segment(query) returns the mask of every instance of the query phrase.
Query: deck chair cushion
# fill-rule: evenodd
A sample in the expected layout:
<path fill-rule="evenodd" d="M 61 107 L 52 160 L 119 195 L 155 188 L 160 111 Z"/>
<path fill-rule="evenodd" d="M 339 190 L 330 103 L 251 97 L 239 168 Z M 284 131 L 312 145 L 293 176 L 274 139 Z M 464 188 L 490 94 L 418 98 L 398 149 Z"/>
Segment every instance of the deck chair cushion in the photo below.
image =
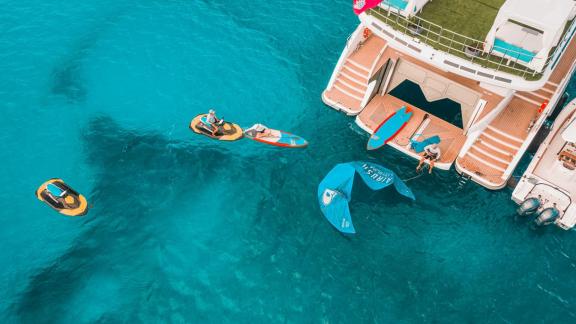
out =
<path fill-rule="evenodd" d="M 423 152 L 425 147 L 432 144 L 438 144 L 442 141 L 438 135 L 434 135 L 421 141 L 419 141 L 412 139 L 410 140 L 412 149 L 417 153 L 419 153 Z"/>

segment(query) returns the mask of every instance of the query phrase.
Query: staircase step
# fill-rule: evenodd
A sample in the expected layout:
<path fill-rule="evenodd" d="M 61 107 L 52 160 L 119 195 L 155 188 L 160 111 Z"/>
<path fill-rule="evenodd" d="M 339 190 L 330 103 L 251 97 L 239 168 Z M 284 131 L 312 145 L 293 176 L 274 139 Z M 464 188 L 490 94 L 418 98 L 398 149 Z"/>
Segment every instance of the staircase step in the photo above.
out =
<path fill-rule="evenodd" d="M 340 71 L 340 75 L 356 83 L 365 87 L 367 87 L 367 80 L 364 79 L 366 78 L 360 78 L 356 75 L 354 75 L 351 73 L 343 69 Z"/>
<path fill-rule="evenodd" d="M 335 87 L 326 92 L 326 96 L 332 101 L 352 111 L 360 111 L 361 101 L 353 98 L 347 94 L 344 93 Z"/>
<path fill-rule="evenodd" d="M 484 136 L 497 143 L 511 149 L 518 152 L 519 146 L 514 145 L 507 142 L 497 137 L 490 133 L 485 131 L 485 132 L 482 133 L 482 136 Z"/>
<path fill-rule="evenodd" d="M 537 105 L 535 106 L 540 106 L 542 103 L 543 102 L 539 102 L 531 98 L 524 93 L 523 94 L 515 93 L 514 96 L 532 104 Z"/>
<path fill-rule="evenodd" d="M 350 58 L 349 58 L 345 61 L 348 63 L 349 63 L 354 66 L 365 72 L 366 74 L 370 73 L 370 69 L 369 68 L 362 65 L 356 62 Z"/>
<path fill-rule="evenodd" d="M 543 89 L 539 89 L 539 90 L 531 92 L 531 94 L 537 97 L 544 102 L 545 101 L 549 101 L 552 95 L 548 92 L 544 91 L 541 90 Z"/>
<path fill-rule="evenodd" d="M 491 150 L 494 154 L 498 153 L 502 157 L 511 157 L 517 152 L 511 150 L 510 148 L 506 148 L 509 150 L 503 149 L 497 146 L 499 144 L 494 145 L 494 144 L 491 140 L 481 136 L 476 142 L 476 145 L 480 145 L 484 148 Z"/>
<path fill-rule="evenodd" d="M 553 88 L 557 88 L 559 85 L 559 84 L 551 82 L 552 81 L 547 81 L 545 85 L 545 87 L 548 86 L 550 88 L 555 87 Z"/>
<path fill-rule="evenodd" d="M 487 181 L 493 184 L 500 184 L 502 180 L 503 171 L 495 169 L 483 163 L 481 160 L 474 157 L 472 155 L 466 154 L 466 156 L 460 159 L 458 163 L 465 170 L 468 175 L 478 176 Z"/>
<path fill-rule="evenodd" d="M 368 81 L 369 79 L 368 75 L 362 71 L 361 71 L 353 66 L 353 65 L 346 63 L 345 63 L 342 70 L 343 71 L 351 73 L 356 76 L 364 80 Z"/>
<path fill-rule="evenodd" d="M 342 75 L 340 75 L 336 80 L 342 83 L 348 87 L 362 94 L 362 96 L 365 94 L 367 87 L 366 85 L 359 84 L 349 79 Z"/>
<path fill-rule="evenodd" d="M 334 86 L 337 89 L 341 92 L 357 100 L 362 101 L 363 99 L 362 94 L 358 94 L 355 90 L 349 88 L 338 80 L 337 80 Z"/>
<path fill-rule="evenodd" d="M 531 100 L 535 102 L 540 102 L 541 105 L 542 103 L 543 102 L 549 100 L 549 97 L 547 93 L 541 94 L 535 91 L 531 92 L 522 92 L 516 93 Z"/>
<path fill-rule="evenodd" d="M 545 87 L 543 87 L 538 90 L 538 91 L 542 92 L 546 92 L 547 93 L 551 96 L 554 94 L 556 89 L 549 89 Z"/>
<path fill-rule="evenodd" d="M 493 164 L 483 159 L 478 155 L 473 153 L 473 152 L 468 151 L 467 155 L 472 158 L 478 162 L 498 171 L 503 172 L 505 171 L 505 169 L 499 166 Z"/>
<path fill-rule="evenodd" d="M 509 134 L 501 130 L 496 128 L 491 125 L 490 125 L 486 128 L 508 139 L 512 140 L 521 144 L 523 143 L 523 140 L 519 138 Z"/>
<path fill-rule="evenodd" d="M 512 158 L 510 157 L 502 158 L 500 154 L 496 154 L 492 151 L 490 149 L 486 149 L 486 147 L 482 147 L 481 145 L 474 144 L 472 147 L 473 150 L 479 152 L 483 155 L 490 158 L 490 159 L 503 164 L 507 166 L 511 162 Z M 505 159 L 508 158 L 510 159 Z"/>

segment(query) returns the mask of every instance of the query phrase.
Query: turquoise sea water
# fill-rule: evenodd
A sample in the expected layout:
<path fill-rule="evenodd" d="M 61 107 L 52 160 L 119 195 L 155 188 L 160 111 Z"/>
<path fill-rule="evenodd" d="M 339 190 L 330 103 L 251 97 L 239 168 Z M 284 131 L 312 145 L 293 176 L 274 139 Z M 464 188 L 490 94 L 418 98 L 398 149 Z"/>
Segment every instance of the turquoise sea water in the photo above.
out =
<path fill-rule="evenodd" d="M 357 24 L 348 1 L 169 1 L 163 0 L 24 1 L 6 0 L 0 13 L 0 78 L 2 189 L 0 272 L 0 317 L 3 323 L 73 323 L 204 322 L 257 323 L 296 322 L 314 323 L 483 322 L 575 322 L 576 235 L 556 229 L 532 231 L 526 222 L 515 219 L 509 189 L 491 192 L 472 184 L 460 187 L 454 172 L 440 172 L 408 182 L 417 197 L 415 204 L 397 200 L 386 193 L 357 188 L 351 207 L 358 235 L 348 239 L 335 232 L 321 215 L 315 196 L 318 182 L 337 163 L 360 159 L 382 163 L 405 178 L 414 176 L 415 162 L 389 148 L 369 154 L 364 149 L 367 138 L 352 126 L 353 120 L 323 105 L 320 97 L 346 40 Z M 218 143 L 188 131 L 189 119 L 213 106 L 221 115 L 244 126 L 259 122 L 304 136 L 311 143 L 307 150 L 282 150 L 246 140 L 234 143 Z M 36 200 L 33 194 L 40 182 L 58 176 L 86 195 L 94 207 L 85 218 L 64 218 Z"/>

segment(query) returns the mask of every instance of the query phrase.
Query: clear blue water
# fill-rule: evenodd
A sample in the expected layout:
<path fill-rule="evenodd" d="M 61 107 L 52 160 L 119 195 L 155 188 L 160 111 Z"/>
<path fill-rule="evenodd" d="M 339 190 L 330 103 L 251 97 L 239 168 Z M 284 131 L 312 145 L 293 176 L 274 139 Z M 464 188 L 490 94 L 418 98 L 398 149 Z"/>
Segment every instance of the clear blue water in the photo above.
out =
<path fill-rule="evenodd" d="M 6 0 L 0 13 L 0 78 L 2 189 L 0 276 L 0 317 L 3 323 L 226 322 L 262 323 L 281 322 L 334 323 L 375 322 L 573 322 L 575 318 L 576 235 L 551 228 L 541 231 L 530 230 L 527 223 L 515 219 L 509 190 L 491 192 L 472 184 L 459 188 L 455 172 L 440 172 L 408 182 L 418 199 L 413 204 L 395 201 L 384 192 L 374 193 L 360 190 L 351 205 L 358 236 L 343 238 L 322 218 L 315 195 L 319 180 L 337 163 L 361 159 L 380 162 L 406 178 L 414 175 L 415 162 L 389 148 L 369 154 L 364 149 L 367 137 L 354 129 L 352 119 L 324 106 L 319 98 L 348 35 L 357 25 L 349 1 L 88 1 Z M 187 125 L 192 116 L 215 106 L 221 115 L 242 125 L 260 122 L 304 136 L 311 143 L 307 150 L 281 150 L 246 140 L 234 143 L 219 143 L 190 133 Z M 33 194 L 38 185 L 50 177 L 60 177 L 88 197 L 94 207 L 85 218 L 64 218 L 36 200 Z"/>

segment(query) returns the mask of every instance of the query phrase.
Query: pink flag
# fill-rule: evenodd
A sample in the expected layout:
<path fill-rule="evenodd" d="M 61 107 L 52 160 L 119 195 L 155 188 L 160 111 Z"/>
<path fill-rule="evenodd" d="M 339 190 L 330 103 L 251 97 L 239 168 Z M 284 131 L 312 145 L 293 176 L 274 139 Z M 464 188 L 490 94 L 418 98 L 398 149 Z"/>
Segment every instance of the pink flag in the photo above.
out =
<path fill-rule="evenodd" d="M 367 10 L 375 7 L 380 4 L 383 0 L 353 0 L 353 5 L 354 13 L 358 15 Z"/>

